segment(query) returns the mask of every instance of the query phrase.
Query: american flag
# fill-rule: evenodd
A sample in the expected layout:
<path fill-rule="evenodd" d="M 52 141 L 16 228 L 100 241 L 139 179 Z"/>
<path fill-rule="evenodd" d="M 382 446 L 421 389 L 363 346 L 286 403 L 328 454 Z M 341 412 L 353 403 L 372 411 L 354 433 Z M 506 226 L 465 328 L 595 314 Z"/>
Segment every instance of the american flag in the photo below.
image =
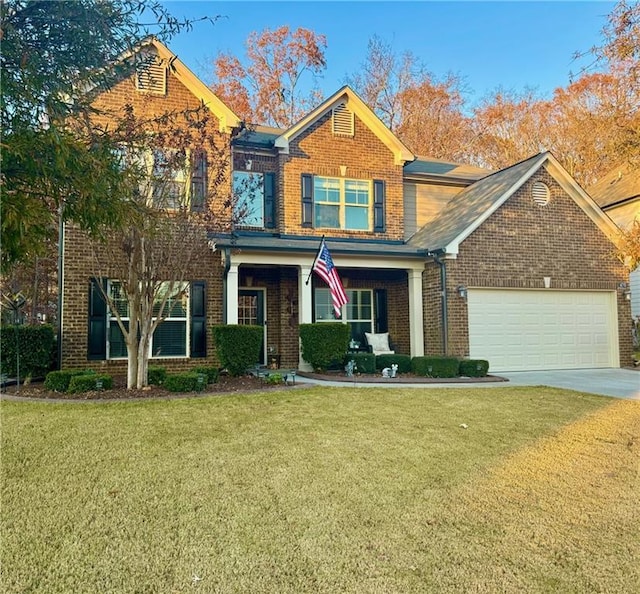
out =
<path fill-rule="evenodd" d="M 323 238 L 319 251 L 314 264 L 313 269 L 329 286 L 335 312 L 337 317 L 341 317 L 341 307 L 348 302 L 345 291 L 328 249 Z"/>

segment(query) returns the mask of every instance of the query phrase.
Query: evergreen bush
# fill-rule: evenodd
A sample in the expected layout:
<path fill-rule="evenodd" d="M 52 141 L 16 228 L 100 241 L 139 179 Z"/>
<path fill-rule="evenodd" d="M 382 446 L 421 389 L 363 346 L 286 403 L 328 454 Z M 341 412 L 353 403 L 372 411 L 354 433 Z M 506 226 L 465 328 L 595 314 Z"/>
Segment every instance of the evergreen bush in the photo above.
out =
<path fill-rule="evenodd" d="M 159 366 L 148 366 L 148 374 L 147 376 L 149 385 L 162 385 L 165 380 L 167 375 L 167 371 L 165 367 Z"/>
<path fill-rule="evenodd" d="M 247 369 L 256 365 L 259 359 L 260 351 L 263 341 L 264 331 L 262 326 L 252 325 L 217 325 L 213 327 L 213 332 L 217 355 L 222 366 L 233 376 L 239 376 L 245 373 Z"/>
<path fill-rule="evenodd" d="M 68 391 L 71 380 L 73 377 L 81 375 L 89 375 L 94 372 L 87 370 L 62 370 L 58 371 L 52 371 L 47 374 L 45 379 L 44 386 L 47 390 L 63 393 Z"/>
<path fill-rule="evenodd" d="M 193 369 L 192 371 L 196 373 L 201 374 L 205 376 L 208 384 L 217 383 L 219 375 L 219 370 L 217 367 L 209 366 L 201 366 Z"/>
<path fill-rule="evenodd" d="M 469 377 L 484 377 L 487 375 L 489 367 L 489 362 L 486 360 L 468 359 L 460 360 L 459 371 L 459 375 Z"/>
<path fill-rule="evenodd" d="M 348 346 L 350 334 L 348 325 L 340 323 L 326 322 L 328 323 L 301 324 L 299 328 L 302 352 L 302 356 L 315 370 L 324 371 L 333 363 L 342 361 Z"/>
<path fill-rule="evenodd" d="M 70 393 L 80 393 L 102 389 L 103 390 L 107 390 L 111 389 L 113 385 L 113 381 L 111 375 L 91 373 L 85 373 L 72 376 L 70 380 L 67 392 Z"/>
<path fill-rule="evenodd" d="M 457 376 L 459 368 L 459 359 L 454 357 L 414 357 L 411 361 L 411 370 L 417 375 L 438 378 L 448 378 Z"/>
<path fill-rule="evenodd" d="M 172 392 L 191 392 L 198 391 L 204 388 L 204 384 L 199 381 L 200 377 L 200 374 L 192 372 L 180 372 L 182 373 L 169 374 L 167 375 L 163 385 L 164 388 Z"/>
<path fill-rule="evenodd" d="M 345 365 L 350 360 L 354 360 L 355 362 L 357 373 L 374 374 L 376 370 L 376 356 L 372 353 L 361 352 L 359 353 L 354 353 L 348 354 L 345 358 Z"/>
<path fill-rule="evenodd" d="M 30 377 L 35 378 L 43 378 L 51 368 L 55 352 L 55 338 L 53 328 L 49 325 L 27 326 L 19 325 L 17 326 L 1 326 L 0 331 L 0 364 L 1 372 L 9 377 L 16 377 L 18 373 L 18 352 L 19 354 L 19 372 L 20 378 Z"/>

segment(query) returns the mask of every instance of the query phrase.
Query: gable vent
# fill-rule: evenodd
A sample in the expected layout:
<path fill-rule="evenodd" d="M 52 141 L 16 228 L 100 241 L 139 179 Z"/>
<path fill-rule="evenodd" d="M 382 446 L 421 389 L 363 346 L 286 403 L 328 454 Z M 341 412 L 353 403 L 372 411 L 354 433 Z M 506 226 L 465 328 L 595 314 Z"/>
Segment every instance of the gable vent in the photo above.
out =
<path fill-rule="evenodd" d="M 165 95 L 166 93 L 166 67 L 157 56 L 155 57 L 149 57 L 137 65 L 136 74 L 136 87 L 139 91 Z"/>
<path fill-rule="evenodd" d="M 531 193 L 533 200 L 536 204 L 540 206 L 544 206 L 548 204 L 550 197 L 550 191 L 548 186 L 544 183 L 538 181 L 533 184 Z"/>
<path fill-rule="evenodd" d="M 354 137 L 354 114 L 348 109 L 344 103 L 333 108 L 332 113 L 332 131 L 334 135 L 343 136 L 347 136 Z"/>

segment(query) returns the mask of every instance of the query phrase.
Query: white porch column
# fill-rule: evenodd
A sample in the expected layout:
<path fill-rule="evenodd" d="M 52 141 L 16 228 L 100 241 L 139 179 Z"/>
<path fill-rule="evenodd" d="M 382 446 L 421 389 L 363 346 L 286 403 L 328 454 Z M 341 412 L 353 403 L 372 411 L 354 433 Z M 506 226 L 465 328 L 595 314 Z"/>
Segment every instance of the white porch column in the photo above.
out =
<path fill-rule="evenodd" d="M 410 344 L 411 356 L 424 356 L 424 326 L 422 269 L 408 269 L 409 318 Z"/>
<path fill-rule="evenodd" d="M 311 272 L 311 266 L 301 265 L 299 269 L 298 288 L 299 324 L 311 323 L 313 319 L 312 314 L 312 282 L 305 284 Z M 312 371 L 312 367 L 299 354 L 299 369 L 303 371 Z M 301 344 L 299 348 L 301 354 Z"/>
<path fill-rule="evenodd" d="M 234 325 L 238 324 L 238 264 L 232 264 L 229 269 L 226 280 L 225 306 L 226 318 L 226 324 L 230 325 Z"/>

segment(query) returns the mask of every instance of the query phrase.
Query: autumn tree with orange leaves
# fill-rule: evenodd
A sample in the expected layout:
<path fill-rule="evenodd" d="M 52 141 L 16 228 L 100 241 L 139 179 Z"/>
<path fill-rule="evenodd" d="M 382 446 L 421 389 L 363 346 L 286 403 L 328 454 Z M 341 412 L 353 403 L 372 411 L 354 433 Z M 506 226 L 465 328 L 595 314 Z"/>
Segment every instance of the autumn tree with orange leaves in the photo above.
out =
<path fill-rule="evenodd" d="M 289 127 L 323 99 L 317 84 L 317 77 L 326 67 L 325 55 L 326 43 L 325 36 L 303 28 L 292 31 L 287 25 L 273 30 L 267 28 L 261 32 L 252 32 L 245 43 L 246 57 L 243 62 L 235 55 L 220 53 L 214 61 L 214 82 L 210 88 L 246 122 L 265 124 L 283 128 Z"/>
<path fill-rule="evenodd" d="M 347 81 L 388 127 L 416 153 L 452 160 L 465 160 L 465 148 L 469 139 L 469 123 L 462 113 L 463 100 L 461 80 L 450 73 L 444 80 L 437 80 L 411 52 L 396 54 L 389 43 L 375 35 L 369 40 L 367 56 L 358 73 L 348 78 Z"/>

